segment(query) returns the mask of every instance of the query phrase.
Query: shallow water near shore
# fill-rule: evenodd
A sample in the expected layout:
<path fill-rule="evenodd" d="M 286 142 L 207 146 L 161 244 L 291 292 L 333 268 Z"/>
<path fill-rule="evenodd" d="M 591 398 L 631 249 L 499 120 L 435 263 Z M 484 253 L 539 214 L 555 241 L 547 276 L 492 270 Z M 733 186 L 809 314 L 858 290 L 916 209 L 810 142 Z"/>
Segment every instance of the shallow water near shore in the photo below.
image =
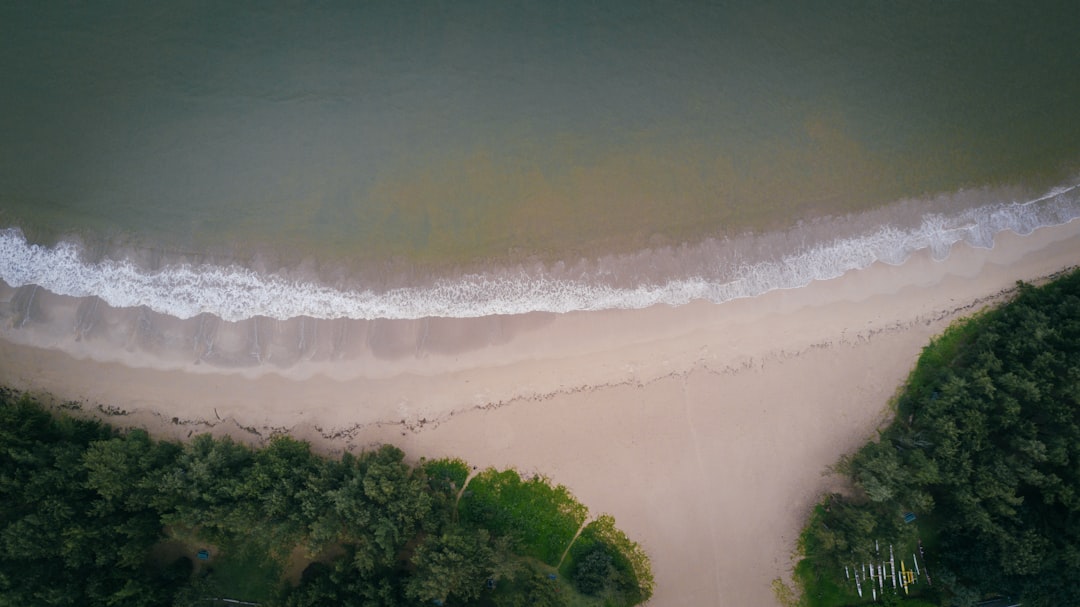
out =
<path fill-rule="evenodd" d="M 612 255 L 574 265 L 537 263 L 441 277 L 426 283 L 380 289 L 353 280 L 332 284 L 300 267 L 291 271 L 261 271 L 239 265 L 158 257 L 155 266 L 141 265 L 128 257 L 106 257 L 92 261 L 75 245 L 66 242 L 52 247 L 29 244 L 19 230 L 0 230 L 0 278 L 10 287 L 31 287 L 28 295 L 11 298 L 13 322 L 22 325 L 33 317 L 32 299 L 39 288 L 60 295 L 98 300 L 114 308 L 140 308 L 185 320 L 204 315 L 235 322 L 262 317 L 279 320 L 303 317 L 314 319 L 421 319 L 431 317 L 472 318 L 497 315 L 613 309 L 637 309 L 659 304 L 680 305 L 699 299 L 718 303 L 833 278 L 879 261 L 898 265 L 917 251 L 928 250 L 942 260 L 956 243 L 990 248 L 997 233 L 1008 230 L 1024 235 L 1039 227 L 1066 223 L 1080 215 L 1080 188 L 1068 185 L 1031 199 L 969 208 L 952 215 L 925 213 L 918 222 L 906 226 L 904 216 L 882 222 L 882 215 L 908 213 L 916 203 L 901 204 L 881 212 L 803 224 L 785 232 L 703 242 L 696 245 L 645 250 L 636 254 Z M 977 193 L 976 197 L 1015 195 L 1019 192 L 1002 190 Z M 939 208 L 957 204 L 954 200 L 940 200 L 922 204 Z"/>

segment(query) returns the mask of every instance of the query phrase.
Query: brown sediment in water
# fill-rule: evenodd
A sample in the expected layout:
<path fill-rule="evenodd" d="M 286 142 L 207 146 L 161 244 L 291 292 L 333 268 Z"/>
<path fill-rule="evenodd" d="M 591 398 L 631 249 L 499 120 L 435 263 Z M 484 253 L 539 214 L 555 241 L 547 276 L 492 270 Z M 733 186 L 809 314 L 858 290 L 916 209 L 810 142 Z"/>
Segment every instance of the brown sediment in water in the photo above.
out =
<path fill-rule="evenodd" d="M 827 474 L 828 466 L 866 440 L 889 415 L 887 405 L 927 341 L 955 319 L 1008 297 L 1017 280 L 1039 280 L 1080 262 L 1080 221 L 1023 235 L 1000 233 L 992 250 L 959 246 L 941 263 L 923 251 L 898 267 L 881 264 L 808 286 L 720 304 L 697 302 L 679 307 L 657 306 L 642 310 L 496 317 L 472 320 L 369 321 L 253 320 L 232 323 L 155 319 L 152 331 L 138 334 L 140 310 L 114 310 L 69 298 L 9 290 L 1 295 L 31 312 L 25 324 L 15 312 L 6 319 L 0 342 L 0 382 L 17 389 L 41 393 L 122 426 L 141 426 L 160 436 L 180 438 L 207 431 L 257 442 L 277 432 L 290 432 L 328 452 L 363 449 L 383 442 L 397 444 L 412 457 L 460 456 L 479 466 L 511 466 L 544 473 L 572 490 L 594 513 L 609 512 L 652 557 L 657 586 L 652 605 L 669 606 L 713 604 L 772 605 L 771 579 L 789 575 L 797 535 L 812 503 L 839 480 Z M 313 323 L 318 327 L 305 356 L 285 357 L 274 340 L 296 344 Z M 221 359 L 198 356 L 210 340 Z"/>

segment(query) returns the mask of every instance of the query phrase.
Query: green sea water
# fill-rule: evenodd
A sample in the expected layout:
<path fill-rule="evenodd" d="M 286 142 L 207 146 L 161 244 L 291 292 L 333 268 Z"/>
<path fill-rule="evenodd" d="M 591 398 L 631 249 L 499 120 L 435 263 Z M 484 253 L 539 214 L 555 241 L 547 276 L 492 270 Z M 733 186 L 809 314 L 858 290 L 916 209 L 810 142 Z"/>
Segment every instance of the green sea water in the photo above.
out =
<path fill-rule="evenodd" d="M 0 54 L 5 83 L 0 98 L 0 203 L 3 221 L 34 234 L 90 232 L 184 248 L 254 245 L 346 258 L 439 260 L 590 251 L 789 226 L 797 219 L 856 211 L 905 197 L 992 183 L 1059 178 L 1077 167 L 1080 134 L 1080 59 L 1075 36 L 1078 12 L 1071 3 L 844 2 L 664 3 L 599 2 L 332 3 L 288 8 L 259 3 L 7 3 L 0 11 Z"/>
<path fill-rule="evenodd" d="M 993 184 L 1048 186 L 1075 174 L 1080 163 L 1080 59 L 1075 40 L 1080 11 L 1070 2 L 787 2 L 729 3 L 667 2 L 324 2 L 311 5 L 246 2 L 4 3 L 0 15 L 0 225 L 20 227 L 32 241 L 48 242 L 74 234 L 82 239 L 239 256 L 268 251 L 287 261 L 311 258 L 351 264 L 394 264 L 424 268 L 536 259 L 551 261 L 790 227 L 800 221 L 864 211 L 898 200 Z"/>

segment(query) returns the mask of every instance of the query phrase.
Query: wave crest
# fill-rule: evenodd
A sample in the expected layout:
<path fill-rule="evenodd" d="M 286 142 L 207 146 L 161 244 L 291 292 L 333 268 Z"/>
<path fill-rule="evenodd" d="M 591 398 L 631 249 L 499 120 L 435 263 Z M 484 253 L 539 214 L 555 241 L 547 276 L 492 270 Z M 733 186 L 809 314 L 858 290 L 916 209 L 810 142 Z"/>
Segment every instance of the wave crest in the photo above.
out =
<path fill-rule="evenodd" d="M 18 228 L 0 229 L 0 278 L 13 287 L 35 284 L 58 294 L 77 297 L 96 296 L 115 308 L 145 306 L 157 312 L 184 319 L 208 312 L 230 322 L 261 316 L 282 320 L 302 316 L 323 319 L 414 319 L 428 317 L 468 318 L 504 314 L 643 308 L 658 304 L 681 305 L 700 298 L 717 303 L 761 294 L 776 289 L 795 288 L 869 266 L 878 261 L 898 266 L 918 251 L 928 249 L 935 259 L 944 259 L 959 241 L 977 247 L 992 248 L 995 234 L 1008 229 L 1024 235 L 1042 226 L 1064 224 L 1080 216 L 1077 186 L 1059 188 L 1035 200 L 977 207 L 953 215 L 927 214 L 910 230 L 885 225 L 853 237 L 800 246 L 797 250 L 776 253 L 772 259 L 740 260 L 720 256 L 696 265 L 692 274 L 637 281 L 631 271 L 623 271 L 619 285 L 610 273 L 597 270 L 570 278 L 552 268 L 498 270 L 437 280 L 433 284 L 389 289 L 381 292 L 364 288 L 348 289 L 256 271 L 239 265 L 174 263 L 155 270 L 144 269 L 128 259 L 85 262 L 77 245 L 65 241 L 51 248 L 29 243 Z M 799 241 L 797 233 L 787 241 Z"/>

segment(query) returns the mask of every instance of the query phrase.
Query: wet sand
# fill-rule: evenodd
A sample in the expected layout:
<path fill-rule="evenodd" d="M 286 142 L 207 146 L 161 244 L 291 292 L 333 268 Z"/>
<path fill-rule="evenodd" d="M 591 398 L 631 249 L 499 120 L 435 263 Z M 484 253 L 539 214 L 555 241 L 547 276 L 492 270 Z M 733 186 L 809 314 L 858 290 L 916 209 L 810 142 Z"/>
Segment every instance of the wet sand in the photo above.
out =
<path fill-rule="evenodd" d="M 694 303 L 683 307 L 463 320 L 379 321 L 177 321 L 21 288 L 0 290 L 9 303 L 0 338 L 0 383 L 71 402 L 116 424 L 145 427 L 157 435 L 182 438 L 206 430 L 256 442 L 277 432 L 291 432 L 332 453 L 388 442 L 402 447 L 412 458 L 456 455 L 478 466 L 510 466 L 547 475 L 570 488 L 596 514 L 607 512 L 651 554 L 657 585 L 654 606 L 774 605 L 770 581 L 789 576 L 797 534 L 813 502 L 838 483 L 827 467 L 866 440 L 889 415 L 888 404 L 927 341 L 953 320 L 1007 297 L 1017 280 L 1037 281 L 1080 262 L 1080 220 L 1027 235 L 999 234 L 993 250 L 958 246 L 943 263 L 920 253 L 901 266 L 878 265 L 829 281 L 722 304 Z"/>

